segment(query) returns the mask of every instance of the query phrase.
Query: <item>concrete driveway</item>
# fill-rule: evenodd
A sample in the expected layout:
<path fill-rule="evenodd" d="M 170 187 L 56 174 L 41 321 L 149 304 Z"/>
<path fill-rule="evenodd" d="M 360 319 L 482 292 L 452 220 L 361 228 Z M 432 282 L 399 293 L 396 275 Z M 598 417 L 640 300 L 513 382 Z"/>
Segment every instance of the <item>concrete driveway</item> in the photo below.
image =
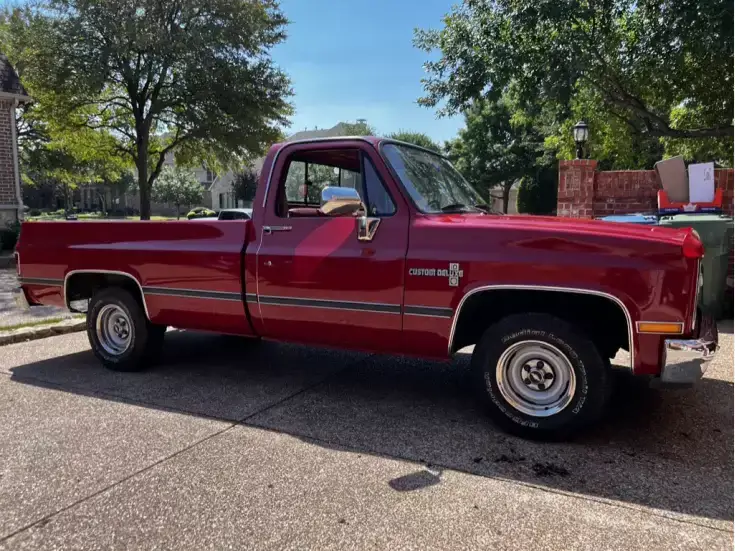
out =
<path fill-rule="evenodd" d="M 691 390 L 656 392 L 622 379 L 609 417 L 599 429 L 572 444 L 529 443 L 500 433 L 475 406 L 466 385 L 467 357 L 460 355 L 454 363 L 434 363 L 264 343 L 248 343 L 225 337 L 169 332 L 164 363 L 153 371 L 137 374 L 113 374 L 97 364 L 82 333 L 0 348 L 0 549 L 496 549 L 732 549 L 733 528 L 733 404 L 732 325 L 723 325 L 723 349 L 702 384 Z"/>

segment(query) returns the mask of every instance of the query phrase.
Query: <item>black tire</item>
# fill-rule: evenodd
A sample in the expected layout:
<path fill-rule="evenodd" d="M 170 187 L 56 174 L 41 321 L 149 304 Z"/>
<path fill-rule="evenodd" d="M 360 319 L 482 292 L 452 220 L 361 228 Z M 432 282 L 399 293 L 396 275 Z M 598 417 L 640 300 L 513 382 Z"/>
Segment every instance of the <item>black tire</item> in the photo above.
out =
<path fill-rule="evenodd" d="M 601 418 L 610 394 L 611 380 L 610 370 L 594 344 L 582 331 L 565 321 L 547 314 L 532 313 L 513 315 L 503 319 L 486 330 L 472 355 L 472 369 L 474 385 L 493 420 L 506 431 L 524 438 L 543 440 L 557 440 L 570 438 Z M 527 400 L 513 388 L 524 390 L 523 384 L 533 392 L 543 392 L 555 389 L 566 389 L 556 406 L 548 407 L 533 400 Z M 535 351 L 541 351 L 541 355 L 534 358 Z M 547 411 L 559 408 L 555 414 Z M 546 384 L 550 387 L 539 391 Z M 502 382 L 498 381 L 499 371 Z"/>
<path fill-rule="evenodd" d="M 153 324 L 147 320 L 143 307 L 131 293 L 121 288 L 111 287 L 98 290 L 91 299 L 87 315 L 87 335 L 94 354 L 104 366 L 111 370 L 127 372 L 141 371 L 158 359 L 167 327 Z M 105 336 L 110 330 L 98 329 L 98 321 L 102 326 L 104 321 L 114 315 L 125 320 L 126 334 L 130 337 L 124 339 L 117 350 L 110 345 L 110 338 Z"/>

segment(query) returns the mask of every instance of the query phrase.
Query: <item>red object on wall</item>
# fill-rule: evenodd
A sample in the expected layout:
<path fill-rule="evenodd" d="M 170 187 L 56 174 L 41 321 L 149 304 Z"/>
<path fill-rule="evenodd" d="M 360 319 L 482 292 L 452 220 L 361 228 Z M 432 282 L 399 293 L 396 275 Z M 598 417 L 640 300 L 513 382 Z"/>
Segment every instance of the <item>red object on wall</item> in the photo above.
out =
<path fill-rule="evenodd" d="M 644 212 L 654 212 L 657 208 L 657 195 L 661 187 L 654 170 L 596 171 L 597 161 L 591 160 L 560 161 L 557 212 L 559 216 L 582 218 L 591 218 L 610 215 Z M 733 169 L 715 169 L 715 190 L 722 190 L 723 204 L 723 213 L 733 216 Z"/>

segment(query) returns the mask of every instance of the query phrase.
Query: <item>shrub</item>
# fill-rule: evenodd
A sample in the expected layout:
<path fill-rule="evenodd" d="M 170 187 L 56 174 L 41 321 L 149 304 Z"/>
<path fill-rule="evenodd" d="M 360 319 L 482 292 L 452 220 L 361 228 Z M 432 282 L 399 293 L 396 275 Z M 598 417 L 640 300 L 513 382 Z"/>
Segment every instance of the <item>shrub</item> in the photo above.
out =
<path fill-rule="evenodd" d="M 28 210 L 28 215 L 32 217 L 37 217 L 41 215 L 41 211 L 40 209 L 32 208 Z"/>
<path fill-rule="evenodd" d="M 189 219 L 199 218 L 212 217 L 216 216 L 216 212 L 212 210 L 205 207 L 196 207 L 188 212 L 186 216 L 188 220 Z"/>
<path fill-rule="evenodd" d="M 538 215 L 550 214 L 555 210 L 557 199 L 557 186 L 556 171 L 552 169 L 542 168 L 538 172 L 533 178 L 527 176 L 523 178 L 518 190 L 517 201 L 517 212 L 527 214 L 540 214 Z"/>
<path fill-rule="evenodd" d="M 7 225 L 5 228 L 0 229 L 0 250 L 14 250 L 20 233 L 21 223 L 17 221 Z"/>

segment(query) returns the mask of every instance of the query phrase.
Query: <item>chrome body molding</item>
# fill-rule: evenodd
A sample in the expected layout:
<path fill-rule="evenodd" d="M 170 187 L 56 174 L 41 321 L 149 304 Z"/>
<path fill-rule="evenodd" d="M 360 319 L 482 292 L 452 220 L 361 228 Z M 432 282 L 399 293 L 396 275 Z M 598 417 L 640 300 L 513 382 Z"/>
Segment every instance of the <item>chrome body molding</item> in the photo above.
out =
<path fill-rule="evenodd" d="M 410 305 L 404 305 L 404 314 L 406 315 L 427 317 L 442 318 L 452 318 L 454 312 L 453 308 L 434 307 Z"/>
<path fill-rule="evenodd" d="M 140 292 L 146 317 L 150 321 L 151 318 L 149 314 L 142 286 L 138 279 L 131 274 L 127 272 L 111 270 L 90 269 L 70 270 L 65 276 L 63 282 L 64 303 L 68 310 L 71 307 L 68 299 L 68 281 L 71 276 L 77 274 L 95 274 L 116 275 L 126 277 L 133 280 L 138 287 Z"/>
<path fill-rule="evenodd" d="M 235 301 L 239 302 L 243 299 L 241 293 L 191 289 L 164 287 L 159 287 L 143 286 L 143 292 L 149 295 L 160 296 L 168 296 L 182 298 L 188 298 L 209 299 L 231 301 Z"/>
<path fill-rule="evenodd" d="M 64 284 L 64 280 L 59 279 L 43 278 L 31 278 L 19 277 L 18 280 L 21 285 L 36 285 L 57 286 L 61 286 Z"/>
<path fill-rule="evenodd" d="M 581 288 L 525 285 L 488 285 L 478 287 L 467 292 L 461 299 L 454 313 L 448 343 L 448 353 L 451 357 L 456 327 L 463 306 L 467 299 L 473 295 L 481 292 L 499 290 L 521 290 L 538 291 L 557 292 L 577 294 L 599 296 L 612 301 L 618 305 L 622 310 L 626 318 L 628 326 L 628 334 L 630 353 L 630 368 L 634 371 L 635 361 L 634 330 L 632 317 L 629 311 L 622 301 L 617 297 L 605 292 Z"/>
<path fill-rule="evenodd" d="M 392 304 L 372 302 L 346 301 L 342 301 L 322 299 L 313 299 L 297 297 L 271 296 L 269 295 L 257 295 L 256 300 L 261 305 L 301 307 L 305 307 L 327 309 L 361 311 L 376 313 L 397 314 L 401 313 L 401 304 Z"/>

